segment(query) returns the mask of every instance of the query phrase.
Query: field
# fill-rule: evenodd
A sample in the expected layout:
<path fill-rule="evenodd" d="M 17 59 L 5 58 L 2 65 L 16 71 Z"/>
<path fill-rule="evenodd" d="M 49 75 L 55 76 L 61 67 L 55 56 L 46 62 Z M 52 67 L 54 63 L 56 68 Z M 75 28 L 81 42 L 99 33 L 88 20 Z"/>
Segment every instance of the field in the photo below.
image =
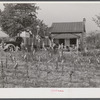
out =
<path fill-rule="evenodd" d="M 35 53 L 33 52 L 30 53 L 22 51 L 6 52 L 5 53 L 2 49 L 0 52 L 0 88 L 39 88 L 46 87 L 51 88 L 49 87 L 67 88 L 78 87 L 76 88 L 85 87 L 90 87 L 88 88 L 95 87 L 100 87 L 100 51 L 98 50 L 92 50 L 88 52 L 83 54 L 79 53 L 71 52 L 73 53 L 68 52 L 64 52 L 63 57 L 59 57 L 59 55 L 57 52 L 56 54 L 54 53 L 51 54 L 50 52 L 42 50 Z"/>

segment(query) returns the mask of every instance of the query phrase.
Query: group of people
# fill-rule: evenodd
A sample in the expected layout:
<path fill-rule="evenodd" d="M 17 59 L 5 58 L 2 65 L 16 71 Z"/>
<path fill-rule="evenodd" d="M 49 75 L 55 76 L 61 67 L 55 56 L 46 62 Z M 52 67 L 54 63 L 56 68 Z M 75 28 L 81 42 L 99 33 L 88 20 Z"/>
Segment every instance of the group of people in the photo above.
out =
<path fill-rule="evenodd" d="M 60 44 L 53 43 L 53 49 L 60 49 L 68 51 L 72 51 L 77 50 L 79 49 L 74 45 L 68 46 L 62 44 L 64 43 Z"/>

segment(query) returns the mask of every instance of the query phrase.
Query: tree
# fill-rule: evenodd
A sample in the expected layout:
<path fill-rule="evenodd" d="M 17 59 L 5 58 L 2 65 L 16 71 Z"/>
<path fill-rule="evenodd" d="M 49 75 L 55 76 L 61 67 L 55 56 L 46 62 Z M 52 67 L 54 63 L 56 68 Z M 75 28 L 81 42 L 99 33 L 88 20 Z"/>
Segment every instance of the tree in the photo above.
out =
<path fill-rule="evenodd" d="M 42 19 L 42 21 L 39 19 L 37 19 L 37 27 L 36 25 L 37 29 L 36 31 L 33 26 L 31 31 L 32 31 L 33 34 L 34 32 L 34 41 L 35 39 L 34 43 L 35 47 L 37 45 L 40 47 L 42 47 L 43 43 L 44 40 L 45 42 L 45 36 L 48 36 L 48 27 L 43 21 Z M 38 37 L 38 38 L 37 39 L 37 37 Z"/>
<path fill-rule="evenodd" d="M 47 34 L 48 32 L 48 27 L 43 21 L 42 19 L 42 21 L 38 19 L 37 22 L 39 26 L 39 33 L 40 37 L 44 38 Z"/>
<path fill-rule="evenodd" d="M 29 4 L 21 4 L 17 3 L 19 4 L 15 3 L 14 4 L 12 3 L 10 4 L 4 4 L 4 11 L 1 11 L 0 16 L 0 21 L 2 30 L 6 32 L 8 35 L 12 37 L 18 35 L 16 34 L 27 29 L 28 28 L 32 29 L 36 31 L 37 19 L 37 11 L 39 8 L 40 7 L 36 6 L 37 5 L 33 3 Z"/>
<path fill-rule="evenodd" d="M 100 48 L 100 34 L 99 33 L 94 35 L 95 39 L 95 44 L 96 48 Z M 93 17 L 93 20 L 100 29 L 100 15 L 96 15 L 94 19 Z M 93 36 L 92 35 L 92 37 L 93 37 Z"/>
<path fill-rule="evenodd" d="M 87 43 L 88 47 L 87 45 L 88 49 L 92 49 L 91 48 L 93 49 L 96 48 L 96 49 L 100 48 L 100 34 L 98 33 L 95 32 L 97 31 L 93 32 L 89 33 L 89 34 L 86 39 Z"/>
<path fill-rule="evenodd" d="M 97 18 L 92 18 L 95 23 L 96 23 L 99 28 L 100 26 L 100 15 L 96 15 L 95 17 Z"/>

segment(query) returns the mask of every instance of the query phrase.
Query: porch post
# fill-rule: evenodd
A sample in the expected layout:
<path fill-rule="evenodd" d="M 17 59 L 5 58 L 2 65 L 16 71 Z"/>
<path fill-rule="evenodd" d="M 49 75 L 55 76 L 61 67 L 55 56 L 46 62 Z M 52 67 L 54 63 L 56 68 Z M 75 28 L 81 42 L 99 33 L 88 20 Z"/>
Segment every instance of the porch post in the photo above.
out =
<path fill-rule="evenodd" d="M 52 37 L 51 42 L 51 47 L 53 50 L 53 45 L 54 39 Z"/>
<path fill-rule="evenodd" d="M 64 46 L 66 46 L 66 39 L 64 39 Z"/>
<path fill-rule="evenodd" d="M 79 47 L 79 42 L 78 44 L 79 41 L 77 37 L 77 42 L 76 47 L 77 45 L 77 52 Z"/>

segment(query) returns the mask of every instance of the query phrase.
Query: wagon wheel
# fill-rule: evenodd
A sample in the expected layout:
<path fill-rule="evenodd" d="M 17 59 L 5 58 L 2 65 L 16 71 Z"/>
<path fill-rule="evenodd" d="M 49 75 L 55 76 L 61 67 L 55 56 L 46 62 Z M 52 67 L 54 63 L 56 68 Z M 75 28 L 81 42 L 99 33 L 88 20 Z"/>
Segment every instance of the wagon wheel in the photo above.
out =
<path fill-rule="evenodd" d="M 8 51 L 15 51 L 15 47 L 13 45 L 9 45 L 8 47 Z"/>

